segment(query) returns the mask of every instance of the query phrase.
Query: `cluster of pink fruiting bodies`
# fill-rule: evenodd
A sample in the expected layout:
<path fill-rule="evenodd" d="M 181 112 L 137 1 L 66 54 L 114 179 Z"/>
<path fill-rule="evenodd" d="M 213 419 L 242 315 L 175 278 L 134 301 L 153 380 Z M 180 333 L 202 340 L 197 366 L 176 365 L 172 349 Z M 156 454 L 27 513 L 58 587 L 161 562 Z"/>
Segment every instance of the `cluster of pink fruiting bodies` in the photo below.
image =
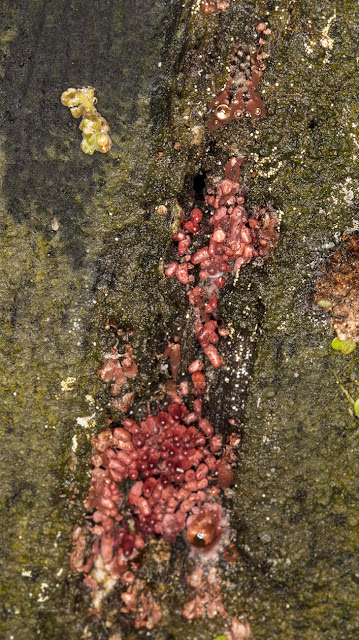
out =
<path fill-rule="evenodd" d="M 256 42 L 249 46 L 241 46 L 235 51 L 231 61 L 229 74 L 224 89 L 207 106 L 214 111 L 207 124 L 209 131 L 212 132 L 234 120 L 240 120 L 245 116 L 250 118 L 253 124 L 265 116 L 265 106 L 259 94 L 259 82 L 266 65 L 265 61 L 270 55 L 262 49 L 267 41 L 262 37 L 272 33 L 265 22 L 258 22 L 256 26 L 257 35 Z"/>
<path fill-rule="evenodd" d="M 206 14 L 210 14 L 218 12 L 224 12 L 229 6 L 229 1 L 227 0 L 204 0 L 202 3 L 202 11 Z"/>
<path fill-rule="evenodd" d="M 96 525 L 90 530 L 97 536 L 92 553 L 97 554 L 99 545 L 104 562 L 111 565 L 113 578 L 127 570 L 127 559 L 144 546 L 144 538 L 155 534 L 162 535 L 166 541 L 173 541 L 178 533 L 191 524 L 208 497 L 207 492 L 209 484 L 217 470 L 217 460 L 222 447 L 222 437 L 214 434 L 213 426 L 201 416 L 201 401 L 198 397 L 194 402 L 194 411 L 189 412 L 184 404 L 172 402 L 165 411 L 161 411 L 156 415 L 150 415 L 139 424 L 127 417 L 124 421 L 122 427 L 108 428 L 93 439 L 96 452 L 92 460 L 95 467 L 92 473 L 92 481 L 86 507 L 95 511 L 91 516 Z M 128 502 L 137 530 L 130 532 L 123 514 L 119 508 L 122 502 L 117 483 L 122 482 L 126 477 L 135 482 L 129 491 Z M 213 496 L 219 492 L 215 486 L 210 490 Z"/>
<path fill-rule="evenodd" d="M 184 382 L 179 385 L 180 394 L 172 393 L 172 400 L 166 409 L 139 422 L 127 417 L 121 425 L 110 421 L 109 427 L 94 438 L 94 448 L 92 480 L 85 506 L 90 511 L 93 524 L 87 528 L 94 536 L 91 556 L 84 565 L 85 534 L 77 531 L 72 559 L 73 568 L 86 574 L 85 582 L 95 590 L 99 586 L 89 573 L 94 562 L 100 555 L 112 579 L 120 579 L 128 588 L 121 596 L 127 611 L 135 611 L 138 594 L 134 575 L 136 554 L 144 547 L 146 539 L 157 535 L 172 543 L 178 534 L 186 529 L 189 542 L 195 547 L 211 549 L 220 538 L 226 523 L 219 499 L 220 489 L 231 486 L 233 479 L 232 467 L 239 438 L 233 433 L 223 448 L 221 435 L 214 433 L 214 428 L 202 414 L 202 396 L 206 385 L 203 362 L 198 358 L 188 366 L 192 378 L 194 399 L 190 411 L 180 397 L 189 393 L 188 382 L 183 394 Z M 181 228 L 174 236 L 181 262 L 171 262 L 164 271 L 168 277 L 176 276 L 180 283 L 188 287 L 187 295 L 196 315 L 195 329 L 198 341 L 214 368 L 221 367 L 222 361 L 216 346 L 220 336 L 228 335 L 228 329 L 220 323 L 216 312 L 220 292 L 230 271 L 236 272 L 254 257 L 266 258 L 278 238 L 276 223 L 267 206 L 250 215 L 243 206 L 244 185 L 238 181 L 242 158 L 233 158 L 226 164 L 225 177 L 206 197 L 207 206 L 211 209 L 209 243 L 190 252 L 190 246 L 199 242 L 203 212 L 197 208 L 192 210 L 188 219 L 182 218 Z M 179 366 L 180 348 L 178 344 L 169 343 L 168 350 L 172 372 L 175 377 Z M 126 505 L 118 484 L 126 479 L 132 480 Z M 190 288 L 194 282 L 196 267 L 200 284 Z M 147 618 L 136 625 L 150 627 Z M 156 608 L 156 621 L 161 617 L 160 607 Z"/>
<path fill-rule="evenodd" d="M 210 362 L 216 368 L 221 367 L 221 358 L 216 346 L 220 336 L 228 335 L 228 328 L 219 325 L 216 310 L 218 302 L 219 290 L 225 285 L 228 274 L 232 271 L 236 273 L 242 266 L 257 257 L 267 258 L 270 250 L 277 242 L 279 234 L 277 230 L 277 220 L 271 216 L 270 206 L 263 207 L 257 212 L 247 212 L 244 207 L 244 184 L 239 182 L 240 169 L 243 159 L 238 157 L 230 159 L 225 168 L 225 179 L 218 183 L 215 190 L 209 189 L 205 199 L 207 204 L 214 209 L 210 218 L 211 231 L 208 244 L 191 252 L 190 247 L 199 232 L 203 214 L 199 208 L 192 209 L 189 220 L 182 219 L 181 228 L 172 238 L 178 245 L 178 253 L 182 260 L 170 263 L 165 270 L 166 275 L 170 277 L 176 276 L 181 284 L 188 285 L 194 283 L 195 277 L 192 270 L 199 266 L 199 278 L 202 282 L 200 286 L 195 286 L 187 291 L 189 301 L 196 311 L 197 320 L 195 329 L 197 338 Z M 205 384 L 204 379 L 195 371 L 190 369 L 195 386 Z M 202 363 L 198 360 L 196 365 L 200 370 Z"/>

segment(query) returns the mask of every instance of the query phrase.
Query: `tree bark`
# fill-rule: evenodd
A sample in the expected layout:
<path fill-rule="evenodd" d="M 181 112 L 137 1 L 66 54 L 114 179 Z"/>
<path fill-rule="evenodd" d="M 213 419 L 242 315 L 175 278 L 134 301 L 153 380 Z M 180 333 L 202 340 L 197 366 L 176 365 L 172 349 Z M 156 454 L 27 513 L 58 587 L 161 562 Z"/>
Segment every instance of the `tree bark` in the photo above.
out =
<path fill-rule="evenodd" d="M 257 640 L 310 638 L 315 640 L 349 638 L 357 634 L 358 461 L 357 423 L 333 373 L 333 366 L 354 387 L 356 352 L 345 365 L 331 358 L 328 318 L 311 304 L 311 295 L 323 258 L 333 251 L 343 232 L 358 225 L 359 186 L 357 164 L 359 10 L 356 2 L 243 2 L 233 0 L 226 12 L 205 16 L 199 2 L 172 0 L 108 0 L 98 3 L 45 0 L 15 1 L 1 7 L 1 236 L 0 273 L 1 301 L 0 356 L 2 394 L 1 421 L 1 633 L 6 640 L 109 638 L 118 632 L 125 638 L 145 637 L 146 631 L 133 632 L 130 621 L 121 615 L 119 593 L 113 593 L 100 621 L 88 617 L 89 591 L 69 569 L 70 535 L 73 525 L 85 522 L 82 502 L 88 491 L 92 436 L 107 424 L 109 394 L 95 373 L 112 345 L 103 326 L 109 315 L 134 332 L 133 344 L 140 372 L 132 386 L 136 393 L 135 410 L 160 396 L 161 368 L 156 356 L 165 350 L 167 335 L 176 330 L 183 338 L 183 375 L 197 347 L 183 289 L 162 275 L 174 229 L 182 208 L 201 197 L 205 182 L 222 175 L 225 162 L 235 152 L 244 156 L 249 208 L 269 200 L 281 214 L 281 239 L 274 256 L 264 266 L 248 265 L 225 286 L 219 312 L 231 328 L 231 340 L 221 348 L 227 366 L 211 374 L 206 413 L 218 430 L 226 434 L 228 418 L 242 421 L 242 444 L 234 489 L 228 492 L 227 503 L 239 556 L 236 566 L 221 565 L 224 599 L 230 614 L 250 616 L 253 635 Z M 246 118 L 209 134 L 207 103 L 222 90 L 233 45 L 252 43 L 257 20 L 268 21 L 270 59 L 259 85 L 268 116 L 254 127 Z M 161 595 L 167 617 L 149 637 L 160 640 L 212 639 L 226 629 L 222 619 L 185 621 L 180 613 L 186 598 L 184 582 L 187 552 L 182 538 L 161 563 L 151 547 L 144 554 L 145 575 Z M 113 147 L 109 154 L 86 156 L 81 150 L 78 123 L 59 102 L 64 89 L 94 85 L 100 113 L 110 122 Z M 162 203 L 169 213 L 162 217 L 155 211 Z"/>

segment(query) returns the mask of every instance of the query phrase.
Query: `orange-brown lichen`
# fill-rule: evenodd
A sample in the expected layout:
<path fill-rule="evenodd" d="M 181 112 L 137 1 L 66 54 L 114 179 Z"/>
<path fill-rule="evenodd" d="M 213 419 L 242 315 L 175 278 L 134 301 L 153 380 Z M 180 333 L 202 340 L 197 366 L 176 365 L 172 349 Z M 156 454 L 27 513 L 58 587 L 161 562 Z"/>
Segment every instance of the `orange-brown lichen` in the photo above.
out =
<path fill-rule="evenodd" d="M 326 311 L 330 313 L 332 325 L 340 340 L 351 340 L 359 343 L 359 307 L 358 303 L 359 295 L 359 234 L 352 235 L 344 235 L 343 243 L 324 263 L 321 275 L 317 282 L 315 292 L 315 302 Z"/>

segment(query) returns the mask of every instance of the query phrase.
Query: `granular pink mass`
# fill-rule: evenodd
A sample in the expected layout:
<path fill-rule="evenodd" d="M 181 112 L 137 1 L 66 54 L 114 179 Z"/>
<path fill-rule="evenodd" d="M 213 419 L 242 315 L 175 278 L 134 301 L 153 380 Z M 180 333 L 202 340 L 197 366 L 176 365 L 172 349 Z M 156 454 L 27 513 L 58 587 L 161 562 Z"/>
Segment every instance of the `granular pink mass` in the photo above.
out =
<path fill-rule="evenodd" d="M 206 390 L 206 364 L 218 369 L 223 365 L 219 342 L 228 336 L 229 330 L 219 319 L 218 308 L 221 291 L 229 277 L 254 258 L 266 259 L 278 239 L 277 222 L 269 205 L 264 205 L 257 211 L 247 211 L 244 204 L 245 186 L 239 175 L 243 158 L 235 157 L 226 164 L 224 179 L 207 191 L 203 212 L 197 206 L 181 219 L 181 229 L 172 237 L 178 248 L 178 260 L 170 263 L 165 269 L 166 276 L 176 278 L 185 287 L 189 303 L 194 310 L 195 320 L 193 329 L 202 352 L 186 367 L 190 378 L 176 382 L 181 366 L 181 346 L 177 336 L 170 340 L 164 353 L 157 357 L 169 358 L 171 378 L 166 380 L 167 405 L 153 414 L 149 409 L 143 421 L 126 418 L 122 423 L 110 421 L 106 428 L 93 439 L 92 478 L 88 496 L 84 503 L 87 510 L 88 530 L 93 535 L 91 550 L 86 561 L 86 528 L 76 527 L 73 534 L 72 570 L 85 573 L 84 583 L 96 593 L 98 589 L 97 576 L 105 575 L 127 587 L 121 595 L 123 605 L 121 611 L 135 614 L 134 627 L 151 629 L 162 617 L 161 608 L 145 590 L 145 585 L 136 575 L 136 558 L 148 539 L 158 537 L 171 544 L 183 531 L 194 555 L 205 565 L 230 541 L 228 522 L 222 503 L 222 490 L 231 487 L 234 481 L 232 468 L 236 460 L 239 437 L 234 431 L 223 443 L 223 437 L 202 413 L 202 397 Z M 190 620 L 203 615 L 229 617 L 223 606 L 220 586 L 214 566 L 208 571 L 204 580 L 202 570 L 197 567 L 188 583 L 196 589 L 196 596 L 183 608 L 183 616 Z M 98 373 L 104 382 L 114 381 L 110 390 L 111 396 L 119 396 L 123 385 L 138 373 L 131 345 L 127 340 L 124 353 L 120 354 L 116 343 Z M 249 627 L 234 619 L 228 638 L 235 640 L 247 637 Z M 128 392 L 123 396 L 112 398 L 111 405 L 126 412 L 133 399 L 135 392 Z M 201 247 L 203 226 L 211 230 L 206 245 Z M 124 335 L 122 329 L 117 331 L 118 336 Z"/>
<path fill-rule="evenodd" d="M 209 540 L 209 544 L 220 535 L 216 497 L 211 496 L 210 489 L 216 478 L 218 465 L 222 457 L 222 439 L 207 419 L 201 417 L 201 406 L 195 400 L 197 412 L 190 412 L 183 403 L 171 402 L 165 411 L 161 411 L 156 415 L 149 414 L 146 419 L 138 423 L 127 417 L 121 426 L 113 423 L 94 439 L 94 448 L 92 479 L 88 497 L 85 502 L 86 507 L 92 514 L 93 525 L 88 528 L 96 537 L 92 551 L 93 558 L 100 554 L 105 565 L 109 565 L 112 577 L 117 578 L 128 569 L 128 560 L 133 559 L 144 545 L 146 539 L 160 534 L 165 541 L 171 542 L 196 518 L 211 504 L 213 508 L 215 533 Z M 82 534 L 78 539 L 76 556 L 80 559 L 72 562 L 73 569 L 84 571 L 84 538 Z M 132 479 L 133 483 L 128 494 L 126 516 L 123 511 L 124 499 L 119 484 L 126 478 Z M 128 521 L 129 516 L 135 523 L 135 531 L 131 530 Z M 206 515 L 206 527 L 211 527 L 210 516 Z M 190 414 L 192 419 L 186 425 L 186 419 Z M 87 573 L 91 567 L 86 565 Z"/>
<path fill-rule="evenodd" d="M 245 184 L 240 179 L 240 169 L 244 158 L 234 157 L 227 162 L 225 169 L 225 177 L 212 189 L 208 189 L 205 199 L 210 214 L 209 223 L 212 228 L 208 244 L 194 250 L 190 248 L 194 237 L 200 232 L 204 213 L 197 207 L 191 210 L 189 217 L 183 216 L 180 230 L 173 236 L 173 240 L 178 246 L 178 253 L 183 262 L 171 262 L 164 271 L 168 277 L 176 277 L 181 284 L 187 285 L 187 294 L 189 302 L 196 311 L 197 321 L 195 327 L 197 339 L 203 349 L 204 353 L 214 368 L 221 368 L 222 362 L 217 346 L 220 336 L 228 336 L 228 329 L 219 323 L 217 308 L 220 289 L 224 287 L 229 275 L 238 271 L 243 266 L 255 258 L 266 259 L 269 255 L 270 249 L 276 245 L 278 240 L 277 220 L 273 217 L 271 205 L 262 206 L 258 211 L 247 211 L 244 206 Z M 205 382 L 198 376 L 193 380 L 195 393 L 203 393 Z M 194 374 L 198 360 L 192 363 L 190 373 Z"/>

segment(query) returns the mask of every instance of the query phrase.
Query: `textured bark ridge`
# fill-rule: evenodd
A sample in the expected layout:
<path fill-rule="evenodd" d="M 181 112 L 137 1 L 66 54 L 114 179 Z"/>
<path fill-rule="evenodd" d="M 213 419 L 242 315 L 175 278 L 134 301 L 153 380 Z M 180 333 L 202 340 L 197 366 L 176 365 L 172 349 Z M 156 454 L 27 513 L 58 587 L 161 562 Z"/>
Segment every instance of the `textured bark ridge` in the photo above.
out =
<path fill-rule="evenodd" d="M 102 3 L 17 0 L 0 8 L 1 228 L 0 280 L 1 294 L 0 361 L 2 390 L 0 472 L 2 513 L 0 535 L 1 612 L 0 635 L 8 640 L 119 639 L 150 637 L 156 640 L 211 640 L 231 629 L 222 617 L 185 619 L 181 613 L 185 604 L 195 600 L 199 577 L 183 537 L 170 544 L 155 540 L 142 552 L 138 576 L 149 588 L 145 602 L 159 602 L 164 616 L 150 632 L 145 627 L 134 631 L 131 616 L 122 614 L 120 597 L 115 588 L 102 603 L 101 619 L 92 614 L 89 588 L 69 568 L 72 529 L 85 526 L 83 500 L 88 493 L 92 436 L 103 431 L 113 412 L 110 390 L 97 374 L 112 346 L 106 321 L 129 331 L 138 374 L 121 382 L 121 392 L 135 394 L 131 410 L 141 412 L 163 400 L 164 351 L 175 335 L 181 336 L 181 365 L 176 373 L 180 381 L 199 351 L 184 288 L 177 279 L 164 277 L 164 266 L 176 258 L 170 244 L 183 213 L 204 204 L 204 188 L 221 180 L 230 156 L 243 156 L 247 210 L 268 202 L 281 212 L 281 238 L 273 259 L 244 265 L 224 286 L 218 312 L 231 332 L 220 353 L 225 365 L 212 370 L 204 403 L 207 420 L 226 437 L 234 430 L 228 420 L 241 424 L 241 444 L 233 488 L 226 490 L 225 508 L 230 518 L 232 553 L 220 559 L 217 572 L 203 573 L 209 595 L 235 619 L 237 635 L 246 616 L 255 639 L 338 639 L 357 636 L 358 464 L 357 420 L 337 383 L 338 376 L 353 396 L 358 376 L 357 348 L 350 356 L 331 352 L 328 314 L 313 304 L 314 287 L 326 256 L 334 252 L 344 233 L 358 228 L 359 185 L 357 171 L 359 9 L 356 2 L 242 2 L 234 0 L 223 10 L 204 13 L 200 1 L 112 0 Z M 223 91 L 235 51 L 255 51 L 256 24 L 268 25 L 266 68 L 256 89 L 266 111 L 265 119 L 235 118 L 211 133 L 207 125 L 212 113 L 208 106 Z M 81 133 L 59 97 L 68 87 L 95 87 L 101 114 L 111 126 L 112 149 L 104 154 L 85 155 L 80 149 Z"/>

